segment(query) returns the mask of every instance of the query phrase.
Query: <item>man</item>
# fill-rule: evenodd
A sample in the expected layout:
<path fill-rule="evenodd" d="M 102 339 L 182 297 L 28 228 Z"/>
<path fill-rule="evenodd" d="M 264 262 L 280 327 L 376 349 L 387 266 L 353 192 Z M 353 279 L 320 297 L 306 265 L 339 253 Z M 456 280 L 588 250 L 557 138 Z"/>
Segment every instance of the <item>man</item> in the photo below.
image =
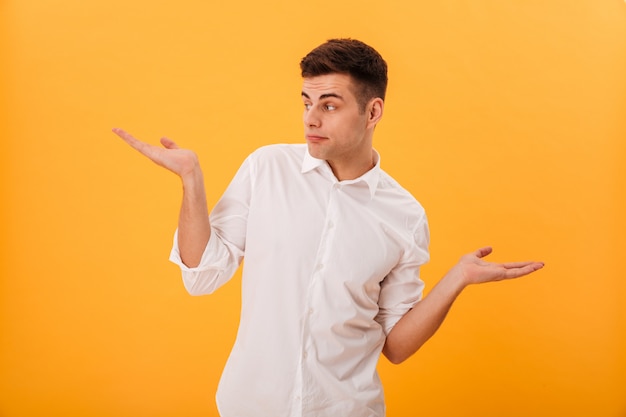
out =
<path fill-rule="evenodd" d="M 335 38 L 314 49 L 302 61 L 305 145 L 271 145 L 258 149 L 246 159 L 215 208 L 208 214 L 202 172 L 194 152 L 182 149 L 169 139 L 161 139 L 163 148 L 149 145 L 116 128 L 114 132 L 145 156 L 180 176 L 183 184 L 183 201 L 171 259 L 181 267 L 185 286 L 192 295 L 212 293 L 233 275 L 243 258 L 247 259 L 242 278 L 242 310 L 238 336 L 220 381 L 217 396 L 218 409 L 223 417 L 268 416 L 274 417 L 309 416 L 384 416 L 385 410 L 382 389 L 375 367 L 381 352 L 393 363 L 400 363 L 417 351 L 437 330 L 457 296 L 470 284 L 520 277 L 543 267 L 539 262 L 496 264 L 482 260 L 492 249 L 483 248 L 462 257 L 423 300 L 419 269 L 428 259 L 428 228 L 424 211 L 416 200 L 380 168 L 380 159 L 372 144 L 374 130 L 383 114 L 387 75 L 387 64 L 375 50 L 360 41 Z"/>

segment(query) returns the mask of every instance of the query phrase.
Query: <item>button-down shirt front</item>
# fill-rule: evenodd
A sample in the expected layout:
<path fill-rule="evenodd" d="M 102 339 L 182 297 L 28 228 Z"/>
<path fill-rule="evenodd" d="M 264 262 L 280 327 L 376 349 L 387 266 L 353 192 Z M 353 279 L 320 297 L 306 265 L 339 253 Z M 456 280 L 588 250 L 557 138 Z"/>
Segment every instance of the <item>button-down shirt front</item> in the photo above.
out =
<path fill-rule="evenodd" d="M 379 159 L 373 169 L 354 180 L 338 181 L 325 161 L 312 158 L 304 145 L 272 145 L 258 149 L 246 159 L 210 216 L 212 233 L 199 267 L 189 269 L 181 262 L 176 238 L 170 259 L 181 267 L 185 287 L 193 295 L 210 294 L 231 278 L 245 255 L 242 277 L 242 311 L 236 341 L 221 378 L 217 395 L 218 408 L 223 417 L 269 416 L 274 417 L 385 416 L 382 387 L 375 368 L 387 335 L 398 320 L 419 301 L 424 286 L 418 275 L 420 266 L 428 260 L 428 228 L 424 210 L 412 196 L 380 168 Z"/>

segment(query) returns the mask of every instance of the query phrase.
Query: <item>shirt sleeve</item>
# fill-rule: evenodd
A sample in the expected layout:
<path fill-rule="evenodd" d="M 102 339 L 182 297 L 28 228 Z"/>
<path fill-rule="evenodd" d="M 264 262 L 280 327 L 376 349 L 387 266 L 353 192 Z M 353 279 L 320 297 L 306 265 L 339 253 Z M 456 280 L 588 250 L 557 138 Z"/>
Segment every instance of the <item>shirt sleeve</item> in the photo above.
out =
<path fill-rule="evenodd" d="M 382 327 L 384 332 L 387 336 L 400 318 L 416 305 L 421 299 L 425 284 L 420 277 L 420 267 L 429 260 L 428 248 L 430 237 L 426 216 L 422 215 L 413 232 L 413 238 L 402 259 L 390 273 L 382 280 L 379 301 L 379 312 L 375 319 Z"/>
<path fill-rule="evenodd" d="M 202 295 L 212 293 L 233 277 L 244 256 L 248 213 L 251 191 L 250 156 L 244 162 L 220 199 L 210 214 L 211 234 L 198 267 L 188 268 L 181 260 L 178 243 L 178 229 L 175 233 L 173 245 L 169 259 L 180 267 L 185 288 L 191 295 Z"/>

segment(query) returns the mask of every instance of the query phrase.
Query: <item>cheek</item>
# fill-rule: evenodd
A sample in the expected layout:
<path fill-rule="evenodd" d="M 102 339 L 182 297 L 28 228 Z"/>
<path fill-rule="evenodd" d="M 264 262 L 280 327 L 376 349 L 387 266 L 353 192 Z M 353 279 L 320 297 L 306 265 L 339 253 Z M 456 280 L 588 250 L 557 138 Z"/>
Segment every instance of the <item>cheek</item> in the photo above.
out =
<path fill-rule="evenodd" d="M 361 136 L 364 132 L 366 130 L 367 122 L 366 118 L 364 117 L 355 116 L 345 123 L 346 130 L 349 130 L 349 134 L 356 136 Z"/>
<path fill-rule="evenodd" d="M 322 125 L 326 127 L 326 133 L 335 139 L 342 142 L 353 142 L 359 140 L 363 135 L 366 129 L 367 121 L 365 117 L 358 115 L 353 115 L 355 116 L 340 118 L 329 118 L 325 119 Z"/>

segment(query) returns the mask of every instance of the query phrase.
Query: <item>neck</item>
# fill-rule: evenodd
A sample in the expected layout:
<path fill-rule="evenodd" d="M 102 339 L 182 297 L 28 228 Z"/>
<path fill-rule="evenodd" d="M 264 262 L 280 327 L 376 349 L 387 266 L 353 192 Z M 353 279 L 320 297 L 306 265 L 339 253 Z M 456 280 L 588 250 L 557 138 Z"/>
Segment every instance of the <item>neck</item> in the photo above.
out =
<path fill-rule="evenodd" d="M 343 161 L 335 161 L 327 160 L 328 163 L 336 178 L 340 181 L 356 179 L 372 169 L 376 165 L 375 154 L 374 150 L 370 150 L 369 155 L 356 161 L 352 159 L 343 163 Z"/>

